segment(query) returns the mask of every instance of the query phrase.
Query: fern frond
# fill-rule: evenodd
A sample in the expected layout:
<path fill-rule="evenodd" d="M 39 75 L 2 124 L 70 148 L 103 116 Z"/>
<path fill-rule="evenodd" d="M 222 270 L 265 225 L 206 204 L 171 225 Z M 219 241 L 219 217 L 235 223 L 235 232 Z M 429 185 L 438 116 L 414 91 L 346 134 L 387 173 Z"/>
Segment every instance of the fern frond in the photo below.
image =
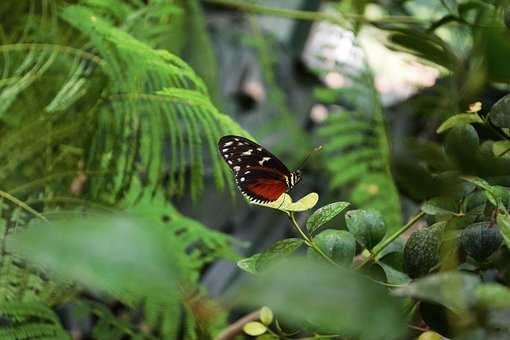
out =
<path fill-rule="evenodd" d="M 72 337 L 60 327 L 55 325 L 40 323 L 30 323 L 28 324 L 21 324 L 19 325 L 6 327 L 0 330 L 0 339 L 14 339 L 19 340 L 30 339 L 63 339 L 68 340 Z"/>
<path fill-rule="evenodd" d="M 352 189 L 350 195 L 351 200 L 360 207 L 377 209 L 383 214 L 390 230 L 401 225 L 402 221 L 399 196 L 394 183 L 390 169 L 389 144 L 380 101 L 371 76 L 368 68 L 353 80 L 353 87 L 348 91 L 342 91 L 343 95 L 348 94 L 346 100 L 356 110 L 339 112 L 330 115 L 324 125 L 320 127 L 318 134 L 325 142 L 323 153 L 326 166 L 331 175 L 330 185 L 334 189 L 349 185 Z"/>
<path fill-rule="evenodd" d="M 0 302 L 0 315 L 8 324 L 8 326 L 0 329 L 0 339 L 37 339 L 41 338 L 64 339 L 70 339 L 69 333 L 65 332 L 61 325 L 57 315 L 45 304 L 36 302 L 9 301 L 11 302 Z"/>
<path fill-rule="evenodd" d="M 228 168 L 222 163 L 216 148 L 217 141 L 223 134 L 247 134 L 227 116 L 219 112 L 212 103 L 204 82 L 187 63 L 169 51 L 157 50 L 130 34 L 132 21 L 119 28 L 107 19 L 116 15 L 96 1 L 86 1 L 87 6 L 73 5 L 62 7 L 60 18 L 84 34 L 76 42 L 77 46 L 30 42 L 0 46 L 0 58 L 4 58 L 5 66 L 0 85 L 0 118 L 5 118 L 11 124 L 1 140 L 0 153 L 6 160 L 0 167 L 0 181 L 15 187 L 33 180 L 30 176 L 23 178 L 13 175 L 14 169 L 38 166 L 39 177 L 47 177 L 47 185 L 53 178 L 45 171 L 59 167 L 62 172 L 69 172 L 69 165 L 84 160 L 85 166 L 84 173 L 119 174 L 114 176 L 87 176 L 87 196 L 106 202 L 116 203 L 125 196 L 133 182 L 141 177 L 145 187 L 151 188 L 153 193 L 164 188 L 169 196 L 184 194 L 188 187 L 195 202 L 203 191 L 203 181 L 210 168 L 216 184 L 221 190 L 227 184 L 232 193 L 234 186 Z M 123 4 L 118 1 L 111 0 L 112 7 L 122 12 L 131 8 L 141 18 L 151 16 L 149 6 L 160 6 L 162 10 L 158 15 L 176 15 L 185 13 L 176 9 L 178 5 L 155 1 L 148 6 Z M 51 82 L 45 82 L 41 76 L 58 67 L 63 76 Z M 19 96 L 31 97 L 30 107 L 44 108 L 44 112 L 29 112 Z M 39 136 L 39 142 L 27 144 L 23 136 Z M 59 149 L 65 144 L 77 151 L 71 155 Z M 26 120 L 7 113 L 8 108 L 15 113 L 21 111 Z M 52 32 L 60 29 L 52 15 Z M 44 96 L 34 95 L 43 88 Z M 104 189 L 108 189 L 112 195 L 105 195 Z M 197 12 L 197 3 L 191 8 Z M 28 118 L 37 115 L 42 119 Z M 77 139 L 78 130 L 82 136 Z M 210 160 L 211 167 L 205 167 Z M 55 3 L 49 0 L 44 3 Z"/>

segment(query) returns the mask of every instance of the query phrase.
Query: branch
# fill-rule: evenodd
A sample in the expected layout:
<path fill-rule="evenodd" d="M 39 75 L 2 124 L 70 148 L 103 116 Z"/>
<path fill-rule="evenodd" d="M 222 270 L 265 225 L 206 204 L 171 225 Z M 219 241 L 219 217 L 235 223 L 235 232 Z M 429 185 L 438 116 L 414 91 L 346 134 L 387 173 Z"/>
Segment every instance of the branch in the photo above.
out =
<path fill-rule="evenodd" d="M 260 309 L 259 309 L 243 317 L 232 324 L 226 328 L 222 331 L 220 333 L 214 340 L 227 340 L 234 339 L 237 335 L 241 333 L 244 325 L 252 321 L 258 320 L 260 317 Z"/>

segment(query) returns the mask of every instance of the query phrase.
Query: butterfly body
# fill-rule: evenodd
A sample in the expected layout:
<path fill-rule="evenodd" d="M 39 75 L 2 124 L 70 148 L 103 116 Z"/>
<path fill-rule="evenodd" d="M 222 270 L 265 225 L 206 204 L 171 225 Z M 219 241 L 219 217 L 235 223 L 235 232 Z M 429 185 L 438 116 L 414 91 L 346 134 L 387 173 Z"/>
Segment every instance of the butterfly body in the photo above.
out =
<path fill-rule="evenodd" d="M 291 190 L 301 179 L 299 171 L 292 172 L 275 156 L 258 144 L 244 137 L 232 135 L 221 137 L 218 144 L 219 150 L 223 158 L 234 173 L 235 181 L 243 195 L 253 202 L 264 203 L 276 201 L 282 194 Z"/>

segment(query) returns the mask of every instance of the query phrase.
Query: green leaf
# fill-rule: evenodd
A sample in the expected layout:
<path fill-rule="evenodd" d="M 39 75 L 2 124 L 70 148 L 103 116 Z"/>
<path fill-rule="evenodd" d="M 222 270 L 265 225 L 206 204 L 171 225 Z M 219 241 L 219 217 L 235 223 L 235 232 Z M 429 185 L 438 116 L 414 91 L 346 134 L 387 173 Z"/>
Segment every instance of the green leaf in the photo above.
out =
<path fill-rule="evenodd" d="M 375 245 L 381 241 L 385 235 L 386 229 L 383 219 L 380 213 L 374 210 L 363 210 L 351 210 L 346 213 L 346 222 L 348 230 L 353 234 L 356 239 L 360 244 L 368 249 L 372 249 Z"/>
<path fill-rule="evenodd" d="M 260 320 L 263 324 L 267 326 L 271 324 L 273 320 L 273 313 L 270 308 L 269 308 L 265 306 L 261 308 L 260 315 Z"/>
<path fill-rule="evenodd" d="M 260 254 L 256 261 L 256 269 L 261 270 L 269 264 L 276 261 L 288 256 L 298 249 L 304 242 L 302 239 L 294 238 L 291 238 L 278 241 L 269 248 Z"/>
<path fill-rule="evenodd" d="M 451 128 L 461 124 L 479 123 L 483 123 L 483 121 L 478 114 L 474 113 L 464 113 L 462 114 L 458 114 L 453 116 L 449 118 L 444 122 L 439 127 L 436 132 L 440 134 Z"/>
<path fill-rule="evenodd" d="M 492 144 L 492 150 L 495 157 L 499 157 L 510 156 L 510 141 L 506 140 L 502 141 L 497 141 Z"/>
<path fill-rule="evenodd" d="M 329 204 L 320 208 L 313 213 L 308 219 L 306 223 L 307 229 L 312 233 L 317 229 L 332 219 L 340 213 L 351 204 L 347 202 L 335 202 L 330 204 Z"/>
<path fill-rule="evenodd" d="M 405 273 L 393 268 L 393 267 L 389 265 L 382 262 L 378 262 L 378 265 L 384 270 L 386 277 L 388 283 L 398 285 L 406 284 L 410 282 L 411 280 L 409 276 Z"/>
<path fill-rule="evenodd" d="M 491 109 L 489 116 L 490 121 L 496 126 L 502 128 L 510 128 L 510 95 L 506 95 L 495 103 Z"/>
<path fill-rule="evenodd" d="M 261 255 L 262 254 L 256 254 L 252 256 L 238 261 L 236 262 L 237 266 L 241 269 L 247 272 L 252 274 L 256 274 L 257 273 L 257 269 L 256 265 L 258 260 Z"/>
<path fill-rule="evenodd" d="M 337 268 L 333 271 L 331 265 L 323 262 L 307 261 L 300 258 L 293 258 L 283 262 L 279 262 L 267 269 L 262 275 L 252 276 L 242 283 L 238 290 L 232 292 L 226 298 L 228 302 L 238 306 L 253 307 L 263 305 L 269 306 L 274 313 L 282 317 L 292 325 L 297 326 L 311 323 L 316 331 L 340 333 L 346 338 L 367 339 L 397 339 L 406 333 L 406 325 L 402 313 L 400 301 L 391 297 L 385 288 L 371 281 L 362 275 L 346 268 Z"/>
<path fill-rule="evenodd" d="M 487 197 L 487 198 L 491 204 L 497 207 L 498 205 L 498 193 L 493 189 L 495 188 L 488 183 L 488 182 L 483 179 L 477 177 L 471 176 L 463 176 L 462 179 L 469 182 L 474 184 L 479 187 L 483 189 Z"/>
<path fill-rule="evenodd" d="M 261 323 L 256 321 L 252 321 L 244 325 L 243 330 L 245 333 L 251 336 L 258 336 L 264 334 L 267 330 L 266 326 L 265 325 Z"/>
<path fill-rule="evenodd" d="M 475 297 L 477 306 L 481 307 L 485 309 L 502 308 L 506 308 L 510 307 L 510 289 L 507 287 L 497 283 L 489 283 L 478 286 L 475 291 Z"/>
<path fill-rule="evenodd" d="M 410 297 L 433 302 L 440 304 L 454 311 L 463 311 L 468 309 L 472 301 L 476 287 L 481 283 L 480 279 L 475 275 L 458 272 L 445 272 L 427 276 L 413 282 L 407 286 L 394 290 L 393 293 L 398 296 Z"/>
<path fill-rule="evenodd" d="M 500 231 L 507 247 L 510 248 L 510 215 L 502 213 L 499 213 L 497 217 L 497 224 Z"/>
<path fill-rule="evenodd" d="M 34 263 L 47 269 L 58 278 L 78 282 L 93 289 L 98 289 L 118 296 L 118 294 L 141 298 L 152 297 L 162 300 L 172 298 L 176 289 L 176 282 L 183 274 L 177 254 L 169 249 L 179 249 L 174 235 L 162 225 L 149 223 L 145 220 L 140 220 L 124 217 L 94 217 L 51 222 L 32 225 L 27 229 L 14 235 L 8 244 L 9 248 Z"/>
<path fill-rule="evenodd" d="M 441 2 L 446 9 L 453 15 L 458 17 L 460 15 L 459 12 L 458 5 L 456 0 L 441 0 Z"/>
<path fill-rule="evenodd" d="M 352 234 L 344 230 L 337 230 L 329 229 L 323 231 L 313 238 L 314 241 L 321 250 L 329 257 L 338 264 L 350 266 L 355 255 L 356 247 L 356 240 Z M 316 258 L 321 257 L 312 249 L 308 249 L 309 255 Z"/>
<path fill-rule="evenodd" d="M 429 215 L 457 215 L 458 207 L 454 199 L 447 197 L 436 197 L 425 202 L 422 206 L 422 211 Z"/>

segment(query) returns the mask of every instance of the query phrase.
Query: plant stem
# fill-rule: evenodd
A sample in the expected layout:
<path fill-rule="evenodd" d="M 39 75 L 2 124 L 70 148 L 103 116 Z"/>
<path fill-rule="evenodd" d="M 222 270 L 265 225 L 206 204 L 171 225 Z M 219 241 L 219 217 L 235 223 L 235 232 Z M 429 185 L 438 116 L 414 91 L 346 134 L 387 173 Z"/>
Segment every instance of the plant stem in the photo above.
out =
<path fill-rule="evenodd" d="M 282 8 L 270 7 L 230 0 L 204 0 L 204 2 L 224 6 L 231 7 L 241 11 L 273 16 L 283 17 L 291 19 L 314 21 L 326 21 L 334 24 L 341 25 L 346 22 L 341 17 L 362 22 L 370 23 L 371 21 L 364 16 L 348 13 L 341 13 L 342 16 L 338 16 L 334 14 L 320 12 L 297 10 Z M 421 23 L 424 21 L 412 17 L 404 16 L 387 16 L 379 19 L 377 22 L 396 23 L 404 22 L 413 23 Z"/>
<path fill-rule="evenodd" d="M 422 211 L 416 215 L 406 224 L 385 240 L 379 245 L 375 247 L 372 253 L 373 258 L 376 258 L 377 255 L 381 253 L 384 249 L 396 239 L 403 233 L 406 231 L 425 215 L 426 214 Z"/>
<path fill-rule="evenodd" d="M 338 266 L 339 265 L 335 262 L 322 251 L 315 243 L 315 242 L 306 235 L 300 227 L 295 218 L 294 212 L 289 212 L 289 217 L 291 221 L 291 223 L 293 227 L 305 242 L 307 245 L 313 249 L 322 257 L 327 261 L 334 265 L 334 266 Z"/>
<path fill-rule="evenodd" d="M 243 332 L 242 331 L 245 324 L 249 322 L 254 321 L 260 318 L 260 310 L 257 310 L 243 317 L 232 324 L 222 331 L 214 340 L 228 340 L 233 339 Z"/>
<path fill-rule="evenodd" d="M 0 197 L 2 197 L 10 201 L 21 208 L 29 212 L 39 218 L 45 221 L 47 221 L 46 217 L 29 206 L 29 205 L 13 196 L 6 192 L 0 190 Z"/>

